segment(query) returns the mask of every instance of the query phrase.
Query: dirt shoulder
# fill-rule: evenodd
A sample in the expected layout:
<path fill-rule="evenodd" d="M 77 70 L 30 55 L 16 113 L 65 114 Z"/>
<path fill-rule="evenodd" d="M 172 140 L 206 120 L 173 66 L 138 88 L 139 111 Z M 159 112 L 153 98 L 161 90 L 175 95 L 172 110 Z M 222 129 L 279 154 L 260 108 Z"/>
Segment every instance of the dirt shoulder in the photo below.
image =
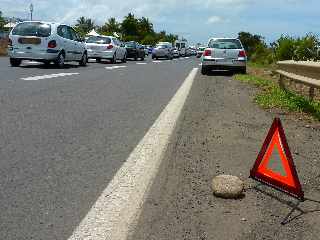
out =
<path fill-rule="evenodd" d="M 252 87 L 234 80 L 229 76 L 203 76 L 199 75 L 196 79 L 180 120 L 180 124 L 177 130 L 177 136 L 173 139 L 163 162 L 161 169 L 152 186 L 135 232 L 131 235 L 131 239 L 147 240 L 178 239 L 215 239 L 224 240 L 237 239 L 242 240 L 253 239 L 319 239 L 320 223 L 320 204 L 308 202 L 299 205 L 306 213 L 299 216 L 284 226 L 279 224 L 290 210 L 295 200 L 269 188 L 260 185 L 261 192 L 251 189 L 258 184 L 248 178 L 249 172 L 254 162 L 273 119 L 278 113 L 267 112 L 261 109 L 252 101 L 256 90 Z M 307 126 L 305 122 L 280 113 L 288 140 L 303 188 L 306 196 L 320 201 L 320 128 Z M 210 188 L 210 184 L 213 177 L 221 173 L 236 175 L 246 181 L 246 189 L 245 198 L 238 200 L 225 200 L 214 197 Z M 297 216 L 300 212 L 294 212 L 293 217 Z"/>

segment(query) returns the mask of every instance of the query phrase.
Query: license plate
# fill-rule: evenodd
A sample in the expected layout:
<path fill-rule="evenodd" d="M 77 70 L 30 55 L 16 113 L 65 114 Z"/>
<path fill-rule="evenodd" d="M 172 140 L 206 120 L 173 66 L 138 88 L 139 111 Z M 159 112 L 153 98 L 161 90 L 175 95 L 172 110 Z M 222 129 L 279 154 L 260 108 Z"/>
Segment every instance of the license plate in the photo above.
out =
<path fill-rule="evenodd" d="M 19 38 L 19 40 L 18 40 L 20 44 L 32 44 L 36 45 L 41 44 L 41 39 L 39 38 Z"/>

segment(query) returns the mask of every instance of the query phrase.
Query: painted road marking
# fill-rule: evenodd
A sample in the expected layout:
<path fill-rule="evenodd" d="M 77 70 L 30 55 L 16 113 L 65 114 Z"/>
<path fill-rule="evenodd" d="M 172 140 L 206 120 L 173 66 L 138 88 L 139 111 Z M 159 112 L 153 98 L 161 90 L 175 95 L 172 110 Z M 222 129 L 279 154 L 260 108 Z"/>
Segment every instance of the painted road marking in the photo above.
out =
<path fill-rule="evenodd" d="M 155 63 L 162 63 L 162 61 L 157 60 L 155 60 L 151 62 Z"/>
<path fill-rule="evenodd" d="M 189 59 L 191 57 L 184 57 L 185 59 Z"/>
<path fill-rule="evenodd" d="M 126 68 L 128 66 L 114 66 L 110 67 L 106 67 L 104 68 L 110 70 L 122 68 Z"/>
<path fill-rule="evenodd" d="M 56 74 L 51 74 L 38 76 L 34 76 L 25 78 L 21 78 L 21 80 L 30 81 L 35 81 L 43 79 L 57 78 L 60 77 L 75 75 L 77 75 L 80 73 L 58 73 Z"/>
<path fill-rule="evenodd" d="M 146 65 L 148 63 L 135 63 L 138 65 Z"/>
<path fill-rule="evenodd" d="M 193 83 L 198 70 L 198 68 L 194 68 L 190 73 L 174 96 L 143 138 L 136 147 L 108 185 L 104 190 L 95 203 L 68 240 L 123 240 L 127 239 L 129 233 L 129 229 L 136 223 L 142 210 L 142 206 L 149 187 L 152 183 L 159 169 L 162 160 L 167 149 L 180 115 Z"/>

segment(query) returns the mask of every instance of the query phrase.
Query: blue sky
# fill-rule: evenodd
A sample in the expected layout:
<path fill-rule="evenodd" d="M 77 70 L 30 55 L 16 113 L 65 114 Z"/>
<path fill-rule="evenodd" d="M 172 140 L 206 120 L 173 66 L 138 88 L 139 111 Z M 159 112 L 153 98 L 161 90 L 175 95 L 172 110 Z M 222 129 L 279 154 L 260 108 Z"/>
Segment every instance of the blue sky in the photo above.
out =
<path fill-rule="evenodd" d="M 320 0 L 314 0 L 205 0 L 123 0 L 117 1 L 95 0 L 0 0 L 0 9 L 5 16 L 12 16 L 28 18 L 29 5 L 32 1 L 34 5 L 34 18 L 37 19 L 63 22 L 73 24 L 79 16 L 92 17 L 97 24 L 101 24 L 111 17 L 115 17 L 119 20 L 129 12 L 133 12 L 137 17 L 146 16 L 154 23 L 155 30 L 164 30 L 183 36 L 193 43 L 197 42 L 206 43 L 209 37 L 214 36 L 236 36 L 239 31 L 248 31 L 259 34 L 265 37 L 268 42 L 273 41 L 282 34 L 289 34 L 295 36 L 303 35 L 309 32 L 320 34 Z"/>

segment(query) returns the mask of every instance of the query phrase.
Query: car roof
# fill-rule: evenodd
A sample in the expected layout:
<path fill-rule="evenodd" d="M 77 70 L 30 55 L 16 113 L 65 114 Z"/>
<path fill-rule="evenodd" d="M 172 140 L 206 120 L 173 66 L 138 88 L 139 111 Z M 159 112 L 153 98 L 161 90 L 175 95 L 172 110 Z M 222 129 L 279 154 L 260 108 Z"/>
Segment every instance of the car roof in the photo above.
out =
<path fill-rule="evenodd" d="M 213 37 L 208 40 L 212 40 L 225 39 L 229 39 L 240 40 L 238 38 L 232 37 Z"/>
<path fill-rule="evenodd" d="M 43 21 L 39 20 L 36 20 L 32 21 L 26 21 L 20 22 L 17 24 L 24 23 L 40 23 L 52 25 L 66 25 L 70 26 L 67 24 L 59 23 L 55 22 Z"/>

